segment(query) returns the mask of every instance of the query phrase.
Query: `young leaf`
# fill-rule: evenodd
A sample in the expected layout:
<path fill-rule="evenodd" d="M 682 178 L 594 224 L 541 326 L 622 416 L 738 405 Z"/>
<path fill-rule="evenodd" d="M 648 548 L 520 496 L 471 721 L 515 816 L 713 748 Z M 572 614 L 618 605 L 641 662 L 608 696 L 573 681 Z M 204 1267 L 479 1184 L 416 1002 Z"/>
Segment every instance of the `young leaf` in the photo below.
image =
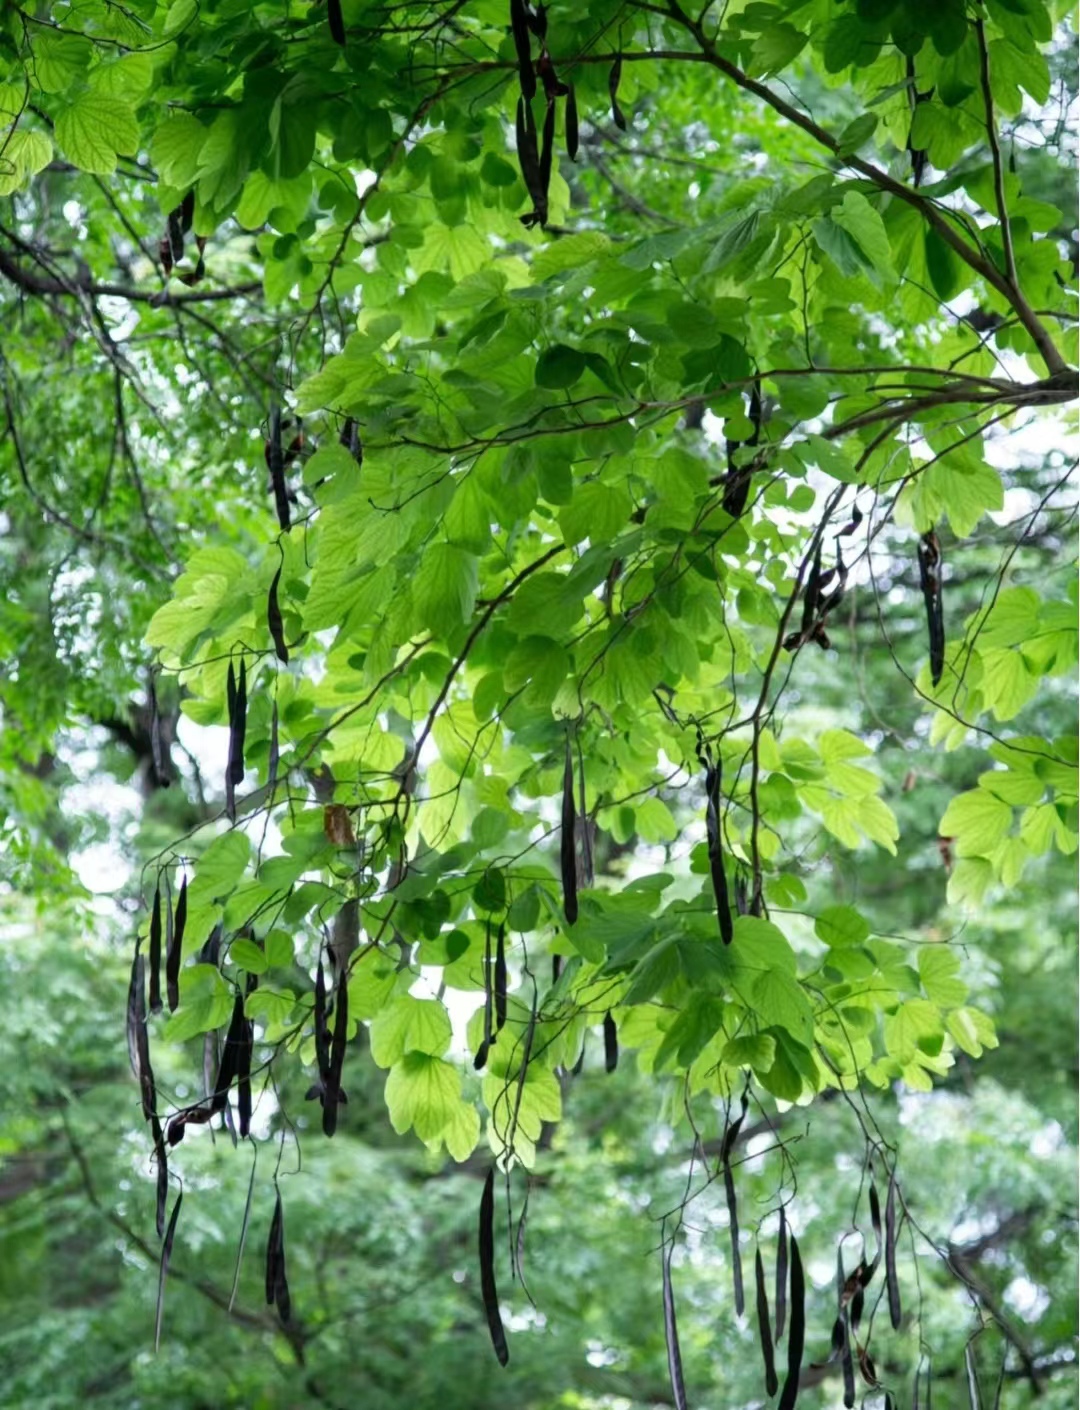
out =
<path fill-rule="evenodd" d="M 494 1165 L 489 1168 L 485 1181 L 480 1205 L 479 1222 L 479 1254 L 482 1298 L 492 1342 L 497 1358 L 502 1366 L 507 1366 L 509 1355 L 505 1333 L 499 1309 L 494 1267 L 494 1187 L 495 1169 Z"/>

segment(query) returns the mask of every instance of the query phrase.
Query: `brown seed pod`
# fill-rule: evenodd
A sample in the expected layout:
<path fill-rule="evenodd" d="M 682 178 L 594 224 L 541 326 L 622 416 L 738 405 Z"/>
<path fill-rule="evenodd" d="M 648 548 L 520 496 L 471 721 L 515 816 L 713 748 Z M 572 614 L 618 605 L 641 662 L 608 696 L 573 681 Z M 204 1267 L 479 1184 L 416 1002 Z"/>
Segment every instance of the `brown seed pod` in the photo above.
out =
<path fill-rule="evenodd" d="M 327 0 L 327 18 L 332 39 L 341 47 L 346 47 L 346 34 L 342 11 L 341 0 Z"/>
<path fill-rule="evenodd" d="M 481 1198 L 479 1218 L 479 1254 L 482 1298 L 492 1342 L 497 1358 L 502 1366 L 506 1366 L 510 1357 L 499 1309 L 494 1267 L 494 1187 L 495 1167 L 491 1166 L 486 1177 Z"/>
<path fill-rule="evenodd" d="M 675 1410 L 687 1410 L 687 1402 L 678 1336 L 670 1266 L 672 1253 L 672 1244 L 664 1248 L 662 1263 L 662 1286 L 665 1333 L 669 1374 Z"/>
<path fill-rule="evenodd" d="M 628 124 L 619 104 L 617 95 L 621 78 L 622 64 L 622 59 L 620 54 L 615 59 L 609 74 L 608 84 L 611 106 L 612 118 L 617 128 L 621 131 L 626 131 Z"/>
<path fill-rule="evenodd" d="M 760 1341 L 765 1369 L 766 1392 L 770 1398 L 777 1393 L 778 1381 L 775 1368 L 769 1309 L 764 1270 L 760 1247 L 755 1254 L 756 1299 Z"/>
<path fill-rule="evenodd" d="M 278 588 L 283 567 L 279 566 L 271 582 L 268 594 L 267 616 L 269 632 L 274 643 L 276 656 L 284 664 L 288 665 L 289 655 L 284 635 L 283 619 L 278 599 Z"/>
<path fill-rule="evenodd" d="M 149 1001 L 150 1011 L 156 1013 L 161 1011 L 162 1005 L 160 986 L 161 953 L 162 943 L 162 923 L 160 883 L 155 889 L 151 915 L 149 945 L 150 979 L 149 983 L 150 993 Z"/>
<path fill-rule="evenodd" d="M 154 1340 L 155 1354 L 159 1348 L 162 1322 L 165 1283 L 172 1251 L 177 1222 L 182 1202 L 183 1190 L 178 1193 L 169 1221 L 162 1247 L 159 1271 L 159 1277 L 155 1318 L 155 1335 Z"/>
<path fill-rule="evenodd" d="M 179 1003 L 179 976 L 182 954 L 182 944 L 186 922 L 187 906 L 187 881 L 186 875 L 182 881 L 176 905 L 173 928 L 166 956 L 166 993 L 170 1013 L 175 1011 Z"/>
<path fill-rule="evenodd" d="M 510 0 L 510 20 L 518 63 L 519 77 L 522 96 L 527 101 L 532 99 L 536 92 L 536 78 L 532 63 L 529 18 L 524 0 Z"/>
<path fill-rule="evenodd" d="M 568 924 L 574 924 L 578 917 L 577 880 L 577 868 L 575 838 L 575 813 L 574 778 L 570 739 L 567 734 L 566 744 L 561 814 L 560 854 L 564 914 Z"/>
<path fill-rule="evenodd" d="M 576 162 L 579 146 L 579 120 L 574 85 L 570 84 L 568 89 L 565 113 L 566 145 L 569 159 Z"/>

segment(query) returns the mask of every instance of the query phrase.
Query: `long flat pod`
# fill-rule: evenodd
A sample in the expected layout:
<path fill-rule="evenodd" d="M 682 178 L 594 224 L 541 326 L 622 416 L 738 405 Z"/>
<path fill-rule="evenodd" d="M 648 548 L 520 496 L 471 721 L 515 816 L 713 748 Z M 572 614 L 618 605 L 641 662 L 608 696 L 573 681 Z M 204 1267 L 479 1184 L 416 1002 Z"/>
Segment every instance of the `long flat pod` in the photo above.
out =
<path fill-rule="evenodd" d="M 140 1074 L 138 1032 L 140 1024 L 145 1021 L 145 996 L 144 965 L 140 947 L 141 942 L 137 942 L 129 980 L 126 1016 L 126 1034 L 130 1067 L 133 1075 L 138 1079 Z"/>
<path fill-rule="evenodd" d="M 575 810 L 573 765 L 569 733 L 566 739 L 566 749 L 563 782 L 561 816 L 560 856 L 564 914 L 568 924 L 574 924 L 578 916 L 576 849 L 575 844 Z"/>
<path fill-rule="evenodd" d="M 842 1332 L 841 1363 L 843 1386 L 843 1403 L 846 1410 L 852 1410 L 855 1402 L 855 1383 L 853 1357 L 851 1341 L 852 1337 L 849 1317 L 846 1309 L 842 1316 Z"/>
<path fill-rule="evenodd" d="M 160 1261 L 155 1320 L 154 1348 L 156 1353 L 159 1349 L 163 1312 L 165 1283 L 173 1246 L 176 1227 L 183 1197 L 182 1188 L 178 1193 L 163 1241 Z"/>
<path fill-rule="evenodd" d="M 618 1041 L 616 1023 L 609 1011 L 604 1015 L 603 1028 L 605 1055 L 605 1070 L 609 1073 L 616 1071 L 618 1063 Z"/>
<path fill-rule="evenodd" d="M 234 665 L 231 659 L 228 663 L 226 679 L 227 716 L 229 733 L 228 754 L 225 776 L 226 798 L 226 811 L 230 820 L 235 820 L 235 789 L 232 774 L 237 697 L 237 685 Z"/>
<path fill-rule="evenodd" d="M 896 1264 L 896 1187 L 894 1174 L 890 1173 L 886 1204 L 885 1223 L 885 1266 L 890 1320 L 894 1330 L 900 1328 L 902 1312 L 899 1285 Z"/>
<path fill-rule="evenodd" d="M 616 57 L 609 74 L 608 84 L 611 107 L 612 119 L 619 131 L 627 131 L 627 122 L 618 101 L 618 90 L 621 78 L 622 66 L 621 54 Z"/>
<path fill-rule="evenodd" d="M 341 47 L 346 47 L 346 34 L 343 17 L 341 0 L 328 0 L 327 7 L 328 24 L 332 39 Z"/>
<path fill-rule="evenodd" d="M 540 169 L 535 127 L 530 103 L 525 98 L 520 98 L 517 105 L 515 129 L 516 135 L 516 145 L 524 183 L 535 205 L 540 188 Z"/>
<path fill-rule="evenodd" d="M 150 720 L 149 728 L 151 749 L 151 757 L 155 780 L 160 787 L 166 788 L 171 785 L 171 781 L 162 732 L 162 723 L 153 678 L 150 679 L 148 692 L 149 698 Z"/>
<path fill-rule="evenodd" d="M 275 1207 L 268 1238 L 266 1261 L 266 1298 L 269 1305 L 276 1304 L 281 1322 L 288 1323 L 291 1318 L 291 1299 L 287 1282 L 283 1211 L 280 1191 L 275 1185 Z"/>
<path fill-rule="evenodd" d="M 258 1148 L 253 1145 L 253 1156 L 251 1172 L 240 1233 L 234 1276 L 229 1299 L 228 1311 L 231 1315 L 238 1290 L 242 1261 L 250 1219 L 257 1164 Z"/>
<path fill-rule="evenodd" d="M 794 1410 L 798 1394 L 803 1357 L 805 1334 L 805 1279 L 797 1239 L 792 1235 L 789 1240 L 791 1277 L 790 1284 L 790 1304 L 791 1316 L 788 1343 L 787 1373 L 777 1410 Z"/>
<path fill-rule="evenodd" d="M 579 121 L 574 84 L 570 84 L 566 102 L 565 115 L 566 146 L 569 159 L 576 162 L 579 145 Z"/>
<path fill-rule="evenodd" d="M 237 1064 L 242 1038 L 243 1025 L 245 1021 L 243 996 L 238 992 L 235 997 L 233 1013 L 225 1039 L 211 1103 L 212 1112 L 223 1111 L 227 1105 L 229 1089 L 237 1072 Z"/>
<path fill-rule="evenodd" d="M 185 875 L 182 881 L 176 904 L 174 921 L 166 958 L 166 986 L 169 1011 L 174 1013 L 179 1003 L 179 974 L 182 955 L 182 944 L 186 925 L 187 905 L 187 880 Z"/>
<path fill-rule="evenodd" d="M 244 757 L 246 729 L 247 697 L 246 672 L 246 659 L 241 657 L 237 681 L 229 760 L 229 769 L 231 780 L 235 786 L 243 782 L 245 771 Z"/>
<path fill-rule="evenodd" d="M 970 1339 L 965 1346 L 965 1364 L 970 1410 L 981 1410 L 981 1396 L 973 1347 L 973 1343 Z"/>
<path fill-rule="evenodd" d="M 168 1167 L 166 1143 L 160 1121 L 155 1114 L 152 1120 L 152 1129 L 155 1157 L 157 1164 L 156 1191 L 156 1232 L 160 1238 L 164 1231 L 168 1186 Z"/>
<path fill-rule="evenodd" d="M 777 1254 L 775 1293 L 776 1330 L 775 1337 L 778 1342 L 784 1335 L 787 1301 L 788 1261 L 788 1233 L 785 1208 L 781 1204 Z"/>
<path fill-rule="evenodd" d="M 280 564 L 270 584 L 267 603 L 267 614 L 268 628 L 275 647 L 275 652 L 279 660 L 284 664 L 288 664 L 289 658 L 288 648 L 285 641 L 283 619 L 278 598 L 278 590 L 283 567 Z"/>
<path fill-rule="evenodd" d="M 494 1187 L 495 1169 L 494 1165 L 489 1168 L 484 1185 L 480 1204 L 479 1221 L 479 1252 L 482 1298 L 493 1347 L 501 1365 L 507 1365 L 509 1358 L 508 1347 L 499 1309 L 494 1267 Z"/>
<path fill-rule="evenodd" d="M 332 1137 L 336 1129 L 338 1108 L 343 1099 L 341 1083 L 347 1040 L 348 1018 L 348 968 L 342 965 L 338 978 L 335 1006 L 335 1026 L 330 1050 L 329 1067 L 323 1104 L 323 1128 L 325 1136 Z"/>
<path fill-rule="evenodd" d="M 542 133 L 539 163 L 540 173 L 540 198 L 537 202 L 536 212 L 540 225 L 546 225 L 548 216 L 548 196 L 550 185 L 555 131 L 556 105 L 554 98 L 549 98 L 547 105 Z"/>
<path fill-rule="evenodd" d="M 921 588 L 927 616 L 931 677 L 934 686 L 938 685 L 944 670 L 945 636 L 943 617 L 942 578 L 942 554 L 939 540 L 934 532 L 930 531 L 920 538 L 917 551 Z"/>
<path fill-rule="evenodd" d="M 775 1367 L 769 1308 L 762 1257 L 759 1247 L 755 1253 L 756 1298 L 760 1340 L 765 1370 L 766 1393 L 771 1397 L 776 1394 L 778 1387 L 778 1380 Z"/>
<path fill-rule="evenodd" d="M 731 944 L 733 937 L 733 924 L 722 850 L 722 835 L 720 801 L 721 795 L 721 774 L 719 758 L 714 766 L 711 759 L 706 759 L 706 784 L 707 806 L 706 810 L 707 846 L 711 875 L 716 903 L 719 928 L 723 944 Z"/>
<path fill-rule="evenodd" d="M 267 464 L 270 472 L 276 512 L 281 531 L 289 531 L 291 524 L 291 520 L 287 489 L 284 472 L 284 458 L 282 442 L 281 410 L 279 406 L 275 405 L 271 407 L 269 419 L 269 433 L 266 452 Z"/>
<path fill-rule="evenodd" d="M 678 1336 L 671 1273 L 672 1244 L 665 1247 L 662 1262 L 662 1284 L 664 1319 L 668 1366 L 675 1410 L 687 1410 L 687 1403 Z"/>
<path fill-rule="evenodd" d="M 474 1059 L 474 1066 L 478 1071 L 485 1066 L 493 1035 L 493 1002 L 491 932 L 489 920 L 485 930 L 485 954 L 483 964 L 484 1003 L 483 1022 L 483 1036 Z"/>
<path fill-rule="evenodd" d="M 239 1136 L 244 1139 L 249 1135 L 252 1109 L 251 1066 L 253 1051 L 253 1023 L 245 1017 L 241 1021 L 236 1063 L 237 1079 L 237 1112 Z"/>
<path fill-rule="evenodd" d="M 150 924 L 149 951 L 150 974 L 149 981 L 150 995 L 149 999 L 150 1011 L 156 1013 L 162 1010 L 160 982 L 162 939 L 162 921 L 160 883 L 155 888 Z"/>
<path fill-rule="evenodd" d="M 505 1024 L 507 1012 L 507 971 L 505 951 L 505 925 L 500 923 L 497 931 L 493 986 L 493 994 L 496 1035 L 500 1032 Z"/>
<path fill-rule="evenodd" d="M 735 1307 L 737 1315 L 741 1316 L 744 1311 L 744 1292 L 741 1253 L 739 1245 L 739 1232 L 736 1195 L 733 1176 L 729 1161 L 725 1159 L 723 1167 L 725 1189 L 730 1229 L 732 1267 Z"/>
<path fill-rule="evenodd" d="M 512 31 L 518 63 L 519 79 L 522 95 L 526 100 L 530 100 L 536 93 L 536 77 L 532 62 L 530 33 L 525 0 L 510 0 L 510 15 Z"/>

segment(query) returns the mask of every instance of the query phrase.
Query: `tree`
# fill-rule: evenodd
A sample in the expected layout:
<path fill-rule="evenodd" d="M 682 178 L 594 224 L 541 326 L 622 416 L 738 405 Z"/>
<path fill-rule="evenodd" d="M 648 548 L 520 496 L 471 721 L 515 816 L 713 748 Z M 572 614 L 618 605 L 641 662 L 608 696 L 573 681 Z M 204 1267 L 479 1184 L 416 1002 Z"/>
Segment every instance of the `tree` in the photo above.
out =
<path fill-rule="evenodd" d="M 1077 844 L 1076 743 L 1064 702 L 1076 664 L 1076 584 L 1063 548 L 1073 509 L 1066 456 L 1023 449 L 1077 392 L 1070 205 L 1044 199 L 1070 180 L 1070 138 L 1055 114 L 1074 98 L 1067 33 L 1043 4 L 730 6 L 523 4 L 173 5 L 5 12 L 0 289 L 12 331 L 1 356 L 10 496 L 3 627 L 18 667 L 5 687 L 10 884 L 79 898 L 71 861 L 98 824 L 67 800 L 93 725 L 103 767 L 139 770 L 146 866 L 130 887 L 129 1043 L 157 1173 L 163 1283 L 179 1201 L 168 1178 L 206 1158 L 199 1130 L 222 1122 L 275 1143 L 278 1196 L 301 1112 L 316 1113 L 327 1136 L 355 1120 L 362 1047 L 383 1072 L 391 1125 L 474 1170 L 495 1161 L 514 1210 L 569 1096 L 587 1032 L 602 1032 L 608 1066 L 632 1049 L 692 1161 L 684 1195 L 661 1226 L 670 1394 L 682 1403 L 672 1260 L 695 1206 L 694 1164 L 712 1151 L 738 1279 L 739 1129 L 836 1096 L 862 1119 L 856 1163 L 909 1232 L 919 1228 L 897 1157 L 890 1093 L 928 1092 L 996 1043 L 961 916 L 987 932 Z M 879 1385 L 858 1305 L 888 1281 L 893 1326 L 904 1325 L 890 1216 L 879 1261 L 843 1242 L 835 1349 L 851 1403 L 855 1371 Z M 758 1196 L 804 1237 L 800 1156 L 782 1124 Z M 269 1233 L 267 1290 L 300 1361 L 306 1333 L 286 1294 L 291 1246 Z M 1000 1329 L 1008 1319 L 961 1251 L 950 1268 Z M 909 879 L 948 875 L 948 910 Z M 1009 1353 L 1038 1382 L 1032 1355 L 1006 1334 Z M 493 1337 L 500 1344 L 497 1296 L 484 1280 Z"/>

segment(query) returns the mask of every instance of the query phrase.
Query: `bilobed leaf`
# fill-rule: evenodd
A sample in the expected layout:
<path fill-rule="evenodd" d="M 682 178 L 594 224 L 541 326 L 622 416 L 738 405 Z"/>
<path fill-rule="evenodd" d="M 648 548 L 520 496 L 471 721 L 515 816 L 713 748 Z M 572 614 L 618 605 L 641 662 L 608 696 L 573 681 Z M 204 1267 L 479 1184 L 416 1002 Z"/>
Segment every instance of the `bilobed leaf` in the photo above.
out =
<path fill-rule="evenodd" d="M 139 127 L 134 108 L 125 101 L 87 90 L 77 97 L 57 115 L 54 131 L 58 146 L 74 164 L 90 174 L 110 175 L 115 169 L 118 154 L 131 155 L 136 151 L 139 137 Z"/>

